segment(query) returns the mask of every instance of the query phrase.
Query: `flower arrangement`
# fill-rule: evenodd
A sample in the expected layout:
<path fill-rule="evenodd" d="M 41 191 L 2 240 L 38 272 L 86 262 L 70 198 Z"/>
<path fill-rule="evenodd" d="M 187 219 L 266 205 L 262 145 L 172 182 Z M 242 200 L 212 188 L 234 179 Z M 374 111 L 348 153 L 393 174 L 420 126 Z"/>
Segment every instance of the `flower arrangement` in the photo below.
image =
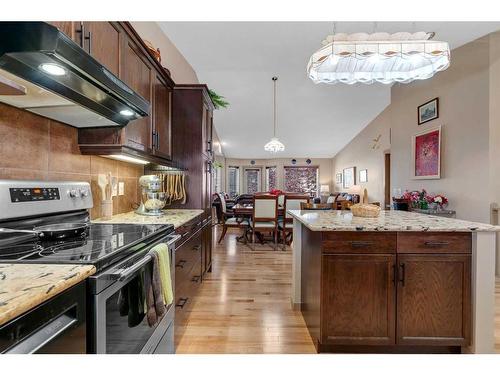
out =
<path fill-rule="evenodd" d="M 441 194 L 435 195 L 428 194 L 426 190 L 422 189 L 421 191 L 408 191 L 408 190 L 403 193 L 402 198 L 408 200 L 413 208 L 425 209 L 429 209 L 429 204 L 437 206 L 441 209 L 449 203 L 447 197 Z"/>
<path fill-rule="evenodd" d="M 272 195 L 278 196 L 284 194 L 284 192 L 282 190 L 278 189 L 273 189 L 268 192 Z"/>

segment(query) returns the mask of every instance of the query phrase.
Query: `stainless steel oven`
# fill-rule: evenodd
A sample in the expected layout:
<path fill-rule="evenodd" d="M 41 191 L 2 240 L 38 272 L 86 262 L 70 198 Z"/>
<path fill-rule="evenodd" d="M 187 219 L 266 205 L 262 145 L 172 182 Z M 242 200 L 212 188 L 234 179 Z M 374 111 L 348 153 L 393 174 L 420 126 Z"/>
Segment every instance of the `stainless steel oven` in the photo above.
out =
<path fill-rule="evenodd" d="M 95 275 L 90 277 L 90 311 L 92 315 L 89 336 L 89 347 L 91 353 L 128 354 L 151 353 L 174 353 L 174 344 L 173 340 L 174 330 L 174 320 L 175 308 L 174 303 L 167 307 L 167 313 L 154 326 L 150 327 L 145 316 L 139 322 L 129 323 L 129 316 L 120 313 L 120 294 L 138 287 L 138 279 L 147 267 L 152 267 L 152 259 L 148 253 L 156 244 L 167 243 L 170 257 L 170 267 L 172 278 L 172 287 L 175 291 L 174 267 L 175 263 L 175 242 L 181 237 L 177 235 L 164 235 L 140 248 L 141 244 L 138 245 L 138 251 L 131 256 Z"/>

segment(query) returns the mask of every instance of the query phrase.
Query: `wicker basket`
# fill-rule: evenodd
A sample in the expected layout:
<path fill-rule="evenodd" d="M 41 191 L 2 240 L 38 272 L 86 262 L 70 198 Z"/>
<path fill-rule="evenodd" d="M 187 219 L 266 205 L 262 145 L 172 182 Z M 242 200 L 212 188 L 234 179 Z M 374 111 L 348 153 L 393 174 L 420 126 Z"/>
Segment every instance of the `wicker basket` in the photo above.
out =
<path fill-rule="evenodd" d="M 352 212 L 353 216 L 364 217 L 378 217 L 380 214 L 380 207 L 376 205 L 360 203 L 361 204 L 355 204 L 350 207 L 350 209 Z"/>

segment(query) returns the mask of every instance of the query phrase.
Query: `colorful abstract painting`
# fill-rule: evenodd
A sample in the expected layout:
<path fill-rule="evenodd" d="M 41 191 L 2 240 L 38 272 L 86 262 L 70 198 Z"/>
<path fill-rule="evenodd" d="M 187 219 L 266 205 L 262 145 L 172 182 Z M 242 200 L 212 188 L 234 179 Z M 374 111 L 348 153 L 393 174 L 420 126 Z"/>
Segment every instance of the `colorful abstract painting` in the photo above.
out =
<path fill-rule="evenodd" d="M 414 136 L 413 139 L 414 165 L 414 178 L 421 179 L 433 179 L 440 178 L 440 158 L 441 128 L 439 127 Z"/>

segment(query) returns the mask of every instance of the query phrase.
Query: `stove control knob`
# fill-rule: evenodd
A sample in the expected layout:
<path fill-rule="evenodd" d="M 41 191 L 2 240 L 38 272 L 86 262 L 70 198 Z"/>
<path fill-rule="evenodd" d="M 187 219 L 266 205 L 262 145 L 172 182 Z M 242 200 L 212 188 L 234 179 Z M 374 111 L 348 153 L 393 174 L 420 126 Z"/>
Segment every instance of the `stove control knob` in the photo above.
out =
<path fill-rule="evenodd" d="M 80 193 L 82 198 L 88 197 L 89 194 L 87 190 L 83 189 L 80 191 Z"/>
<path fill-rule="evenodd" d="M 79 195 L 76 189 L 73 189 L 68 192 L 68 193 L 71 198 L 75 198 Z"/>

